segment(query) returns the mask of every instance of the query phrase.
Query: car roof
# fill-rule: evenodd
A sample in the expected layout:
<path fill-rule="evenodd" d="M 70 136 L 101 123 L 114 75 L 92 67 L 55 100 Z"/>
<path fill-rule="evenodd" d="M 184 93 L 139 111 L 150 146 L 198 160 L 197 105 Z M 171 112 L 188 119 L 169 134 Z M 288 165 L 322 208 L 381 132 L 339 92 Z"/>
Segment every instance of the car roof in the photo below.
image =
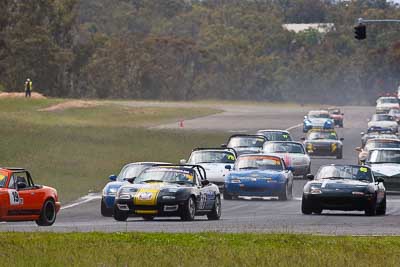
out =
<path fill-rule="evenodd" d="M 378 100 L 381 99 L 398 99 L 396 97 L 392 96 L 381 96 L 383 97 L 379 97 Z"/>
<path fill-rule="evenodd" d="M 25 168 L 13 167 L 1 167 L 0 169 L 11 171 L 26 171 L 26 170 Z"/>
<path fill-rule="evenodd" d="M 321 165 L 320 168 L 330 166 L 347 167 L 345 166 L 352 167 L 365 167 L 369 169 L 372 169 L 369 166 L 365 165 L 349 164 L 324 164 L 326 165 Z"/>
<path fill-rule="evenodd" d="M 376 141 L 380 142 L 378 141 L 391 142 L 400 142 L 400 139 L 386 138 L 373 138 L 375 139 L 371 139 L 367 140 L 367 143 L 378 142 Z"/>
<path fill-rule="evenodd" d="M 248 153 L 250 154 L 243 154 L 238 157 L 238 158 L 250 156 L 266 156 L 273 157 L 277 158 L 282 159 L 282 157 L 276 155 L 272 155 L 268 153 L 250 153 L 252 154 Z"/>
<path fill-rule="evenodd" d="M 372 151 L 379 150 L 379 151 L 383 150 L 381 151 L 400 151 L 400 148 L 374 148 L 369 151 Z"/>
<path fill-rule="evenodd" d="M 269 129 L 265 129 L 263 130 L 259 130 L 256 132 L 281 132 L 285 133 L 290 134 L 290 132 L 286 130 Z"/>
<path fill-rule="evenodd" d="M 309 114 L 313 114 L 322 113 L 326 114 L 330 113 L 326 110 L 312 110 L 307 113 Z"/>
<path fill-rule="evenodd" d="M 294 141 L 270 141 L 263 144 L 266 145 L 276 143 L 291 143 L 293 144 L 304 145 L 300 142 Z"/>

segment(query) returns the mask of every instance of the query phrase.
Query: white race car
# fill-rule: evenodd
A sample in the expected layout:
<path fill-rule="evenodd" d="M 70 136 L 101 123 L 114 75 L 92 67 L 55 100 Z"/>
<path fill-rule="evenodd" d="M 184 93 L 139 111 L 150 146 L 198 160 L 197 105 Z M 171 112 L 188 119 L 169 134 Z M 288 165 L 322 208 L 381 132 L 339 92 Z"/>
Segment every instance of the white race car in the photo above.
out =
<path fill-rule="evenodd" d="M 394 117 L 391 116 L 387 114 L 374 114 L 371 119 L 368 123 L 368 128 L 370 128 L 374 127 L 381 128 L 391 129 L 393 133 L 397 133 L 398 131 L 398 124 Z"/>
<path fill-rule="evenodd" d="M 370 150 L 368 158 L 366 162 L 367 165 L 370 165 L 375 177 L 380 177 L 384 179 L 384 184 L 387 192 L 400 192 L 400 148 L 379 148 L 377 149 Z"/>
<path fill-rule="evenodd" d="M 292 173 L 293 171 L 294 176 L 303 176 L 303 178 L 306 178 L 307 174 L 311 173 L 311 161 L 309 156 L 306 152 L 302 144 L 298 142 L 280 141 L 276 141 L 274 142 L 266 142 L 263 147 L 263 153 L 265 154 L 278 156 L 282 158 L 287 166 L 292 168 Z"/>
<path fill-rule="evenodd" d="M 387 113 L 391 110 L 389 109 L 399 109 L 399 100 L 395 97 L 381 97 L 377 99 L 376 104 L 376 113 Z"/>
<path fill-rule="evenodd" d="M 232 169 L 237 157 L 236 151 L 231 148 L 195 148 L 192 152 L 188 161 L 183 159 L 179 162 L 182 164 L 200 165 L 205 169 L 207 178 L 211 183 L 215 184 L 222 189 L 224 185 L 225 176 L 229 173 L 229 169 Z M 226 168 L 228 164 L 230 167 Z"/>

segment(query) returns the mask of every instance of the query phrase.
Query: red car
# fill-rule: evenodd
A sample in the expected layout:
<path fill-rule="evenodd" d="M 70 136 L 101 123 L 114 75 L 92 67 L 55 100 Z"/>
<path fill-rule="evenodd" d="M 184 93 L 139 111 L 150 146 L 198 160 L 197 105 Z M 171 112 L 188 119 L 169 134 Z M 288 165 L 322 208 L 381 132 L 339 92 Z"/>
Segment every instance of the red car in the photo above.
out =
<path fill-rule="evenodd" d="M 332 120 L 334 120 L 334 125 L 336 126 L 340 126 L 338 127 L 343 128 L 344 112 L 343 114 L 339 108 L 329 108 L 328 111 Z"/>
<path fill-rule="evenodd" d="M 57 191 L 53 188 L 34 184 L 31 176 L 29 172 L 22 168 L 0 168 L 0 221 L 35 221 L 40 226 L 50 226 L 55 222 L 57 214 L 60 209 L 61 205 L 58 199 Z"/>

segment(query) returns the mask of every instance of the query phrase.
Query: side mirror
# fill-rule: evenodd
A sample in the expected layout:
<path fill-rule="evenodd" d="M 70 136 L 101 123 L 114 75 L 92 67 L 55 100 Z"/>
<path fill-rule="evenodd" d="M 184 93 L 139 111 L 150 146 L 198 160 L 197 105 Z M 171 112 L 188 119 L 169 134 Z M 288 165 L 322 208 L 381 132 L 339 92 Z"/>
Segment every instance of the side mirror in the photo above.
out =
<path fill-rule="evenodd" d="M 341 113 L 342 116 L 344 116 L 344 113 Z"/>
<path fill-rule="evenodd" d="M 302 137 L 301 140 L 304 141 L 307 139 L 304 137 Z"/>
<path fill-rule="evenodd" d="M 125 180 L 129 182 L 129 183 L 133 183 L 136 178 L 137 177 L 133 177 L 124 179 Z"/>
<path fill-rule="evenodd" d="M 361 152 L 362 151 L 361 147 L 356 147 L 354 150 L 357 152 Z"/>
<path fill-rule="evenodd" d="M 231 165 L 225 165 L 225 169 L 230 170 L 232 169 Z"/>
<path fill-rule="evenodd" d="M 182 159 L 178 162 L 182 165 L 184 165 L 188 162 L 184 159 Z"/>
<path fill-rule="evenodd" d="M 383 183 L 384 182 L 384 178 L 380 177 L 378 177 L 376 181 L 379 183 Z"/>
<path fill-rule="evenodd" d="M 20 189 L 22 189 L 27 188 L 27 184 L 23 182 L 18 182 L 17 184 L 17 188 Z"/>
<path fill-rule="evenodd" d="M 306 178 L 311 181 L 312 180 L 314 180 L 314 175 L 310 174 L 308 174 L 307 173 Z"/>
<path fill-rule="evenodd" d="M 115 174 L 113 174 L 109 176 L 109 179 L 112 181 L 116 181 L 117 177 Z"/>
<path fill-rule="evenodd" d="M 207 180 L 202 180 L 201 182 L 202 186 L 206 186 L 210 184 L 211 183 Z"/>
<path fill-rule="evenodd" d="M 304 119 L 307 119 L 307 116 L 304 116 Z"/>
<path fill-rule="evenodd" d="M 285 169 L 288 171 L 289 171 L 293 172 L 294 170 L 294 168 L 290 166 Z"/>
<path fill-rule="evenodd" d="M 227 148 L 227 144 L 221 144 L 221 148 Z"/>
<path fill-rule="evenodd" d="M 366 133 L 363 132 L 361 132 L 360 135 L 362 136 Z"/>
<path fill-rule="evenodd" d="M 340 138 L 340 141 L 344 141 L 344 138 Z"/>

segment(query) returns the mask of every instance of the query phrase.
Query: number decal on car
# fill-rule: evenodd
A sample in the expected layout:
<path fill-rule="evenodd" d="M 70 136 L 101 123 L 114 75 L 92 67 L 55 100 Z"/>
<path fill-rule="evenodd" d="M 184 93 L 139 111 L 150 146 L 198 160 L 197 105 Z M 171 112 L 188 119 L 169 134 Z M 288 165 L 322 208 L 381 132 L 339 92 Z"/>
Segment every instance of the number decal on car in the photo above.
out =
<path fill-rule="evenodd" d="M 9 190 L 9 193 L 10 205 L 18 205 L 22 204 L 22 200 L 19 195 L 17 191 L 15 190 Z"/>

